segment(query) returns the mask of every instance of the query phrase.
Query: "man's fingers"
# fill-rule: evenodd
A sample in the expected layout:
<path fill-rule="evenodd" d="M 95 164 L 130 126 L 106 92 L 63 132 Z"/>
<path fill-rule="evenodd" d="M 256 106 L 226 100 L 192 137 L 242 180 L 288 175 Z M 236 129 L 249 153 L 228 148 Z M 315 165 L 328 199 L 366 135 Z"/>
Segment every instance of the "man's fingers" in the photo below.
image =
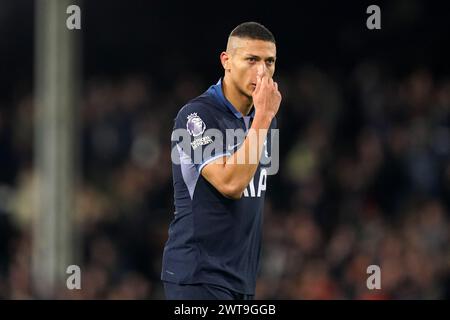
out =
<path fill-rule="evenodd" d="M 255 93 L 259 92 L 259 91 L 263 90 L 263 88 L 267 87 L 268 82 L 268 78 L 264 73 L 263 75 L 260 79 L 259 84 L 257 82 L 257 88 L 255 89 Z"/>

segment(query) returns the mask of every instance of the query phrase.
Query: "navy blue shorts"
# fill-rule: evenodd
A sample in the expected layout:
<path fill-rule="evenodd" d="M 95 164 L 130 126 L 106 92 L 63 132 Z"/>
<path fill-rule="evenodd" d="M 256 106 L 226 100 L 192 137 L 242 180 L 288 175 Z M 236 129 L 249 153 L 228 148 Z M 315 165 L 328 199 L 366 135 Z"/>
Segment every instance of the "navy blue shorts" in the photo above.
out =
<path fill-rule="evenodd" d="M 191 284 L 193 285 L 176 284 L 167 282 L 163 282 L 164 286 L 165 295 L 167 300 L 254 300 L 254 295 L 249 295 L 238 293 L 223 287 L 215 285 L 209 284 Z"/>

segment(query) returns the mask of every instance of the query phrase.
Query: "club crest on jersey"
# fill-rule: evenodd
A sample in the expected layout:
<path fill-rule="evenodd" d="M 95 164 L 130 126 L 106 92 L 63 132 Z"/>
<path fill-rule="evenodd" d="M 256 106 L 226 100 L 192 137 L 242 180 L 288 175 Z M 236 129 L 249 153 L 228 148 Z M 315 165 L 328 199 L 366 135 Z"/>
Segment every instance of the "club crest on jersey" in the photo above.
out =
<path fill-rule="evenodd" d="M 197 114 L 198 113 L 191 113 L 187 118 L 187 125 L 186 123 L 187 130 L 189 134 L 195 137 L 201 135 L 205 131 L 206 127 L 205 123 L 203 121 Z"/>

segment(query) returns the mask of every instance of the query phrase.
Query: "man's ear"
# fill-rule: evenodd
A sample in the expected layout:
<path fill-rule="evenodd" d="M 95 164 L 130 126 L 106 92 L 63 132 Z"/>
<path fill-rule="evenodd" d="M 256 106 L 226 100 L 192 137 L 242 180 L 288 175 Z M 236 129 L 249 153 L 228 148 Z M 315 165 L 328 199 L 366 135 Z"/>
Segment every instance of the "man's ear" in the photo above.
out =
<path fill-rule="evenodd" d="M 222 65 L 224 69 L 224 70 L 228 70 L 231 68 L 229 67 L 230 61 L 230 57 L 227 52 L 226 53 L 225 51 L 220 54 L 220 58 Z"/>

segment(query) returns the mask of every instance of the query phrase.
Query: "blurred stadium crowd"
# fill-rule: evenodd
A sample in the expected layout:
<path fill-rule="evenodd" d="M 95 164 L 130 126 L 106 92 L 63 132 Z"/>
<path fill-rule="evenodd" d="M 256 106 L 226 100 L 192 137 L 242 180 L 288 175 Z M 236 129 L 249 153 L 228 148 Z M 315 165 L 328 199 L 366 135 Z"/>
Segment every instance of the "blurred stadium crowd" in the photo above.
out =
<path fill-rule="evenodd" d="M 450 248 L 449 243 L 450 219 L 450 79 L 437 76 L 425 68 L 419 68 L 402 75 L 391 74 L 385 66 L 369 61 L 358 64 L 350 74 L 308 65 L 277 76 L 283 99 L 279 114 L 281 164 L 278 175 L 269 178 L 265 215 L 262 264 L 257 287 L 256 299 L 429 299 L 450 297 Z M 92 78 L 84 85 L 79 118 L 80 157 L 76 199 L 77 250 L 82 274 L 82 290 L 69 291 L 62 287 L 58 298 L 81 299 L 164 299 L 162 285 L 159 279 L 162 250 L 167 237 L 168 225 L 173 215 L 170 137 L 174 117 L 182 105 L 208 88 L 216 79 L 206 80 L 190 74 L 184 74 L 169 88 L 162 90 L 149 75 L 132 75 L 114 78 Z M 12 106 L 0 108 L 0 299 L 33 299 L 30 275 L 31 257 L 31 224 L 35 213 L 32 200 L 35 177 L 33 169 L 33 96 L 17 96 Z M 373 264 L 381 266 L 382 289 L 370 291 L 366 288 L 367 267 Z"/>

